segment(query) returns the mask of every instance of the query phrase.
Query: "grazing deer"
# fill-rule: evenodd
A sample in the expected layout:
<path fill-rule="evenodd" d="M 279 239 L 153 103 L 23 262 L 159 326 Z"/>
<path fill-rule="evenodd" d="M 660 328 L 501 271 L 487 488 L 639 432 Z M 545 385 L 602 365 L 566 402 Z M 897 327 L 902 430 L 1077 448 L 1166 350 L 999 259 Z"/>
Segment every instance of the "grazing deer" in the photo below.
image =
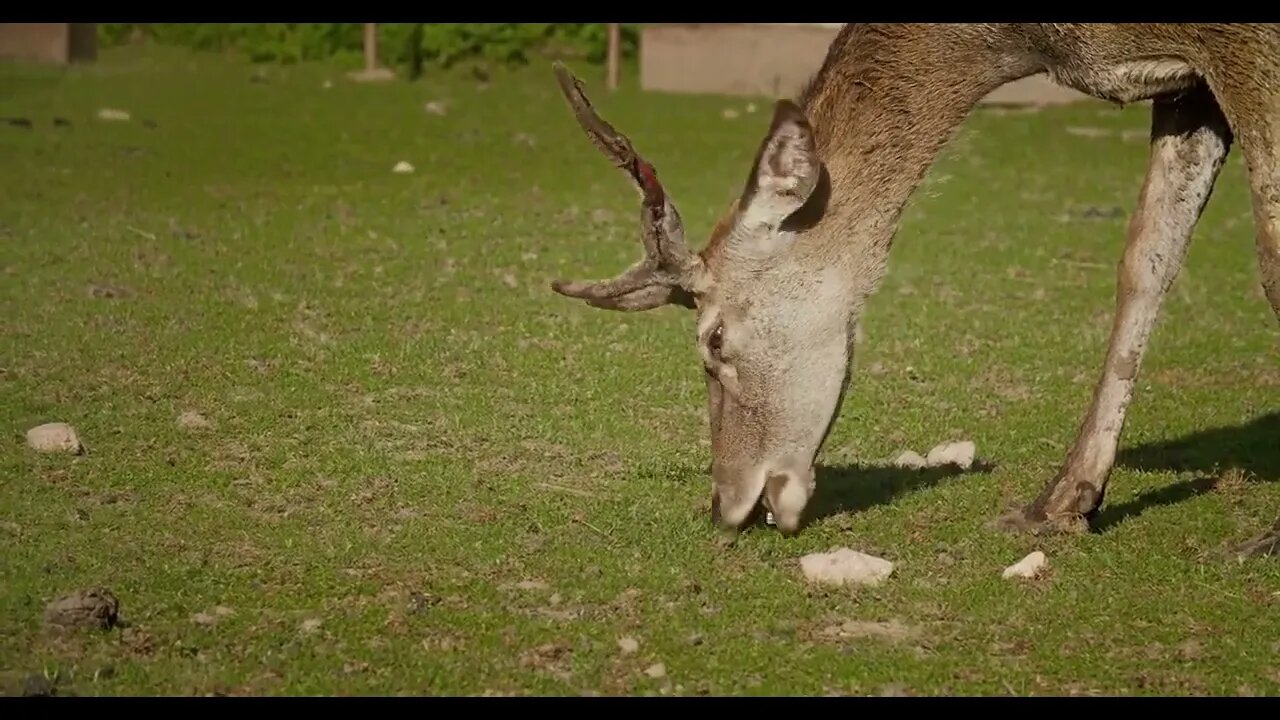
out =
<path fill-rule="evenodd" d="M 858 321 L 868 298 L 880 284 L 903 208 L 935 158 L 980 99 L 1004 83 L 1043 72 L 1060 84 L 1114 103 L 1152 100 L 1150 159 L 1119 267 L 1115 315 L 1107 354 L 1088 410 L 1062 466 L 1032 503 L 1000 520 L 1002 528 L 1037 530 L 1084 530 L 1101 504 L 1139 369 L 1165 293 L 1179 271 L 1195 226 L 1233 141 L 1241 144 L 1251 184 L 1258 267 L 1267 299 L 1280 319 L 1280 25 L 1180 24 L 848 24 L 835 37 L 823 64 L 796 101 L 779 100 L 742 190 L 698 253 L 687 250 L 681 218 L 650 164 L 636 154 L 629 140 L 598 117 L 576 79 L 557 63 L 559 84 L 583 128 L 598 147 L 633 179 L 642 197 L 643 258 L 617 278 L 594 282 L 555 281 L 553 290 L 600 308 L 636 312 L 671 304 L 696 310 L 696 343 L 706 370 L 712 449 L 712 519 L 734 533 L 764 504 L 783 533 L 796 533 L 814 488 L 813 463 L 843 402 Z M 1276 548 L 1280 522 L 1250 547 Z"/>

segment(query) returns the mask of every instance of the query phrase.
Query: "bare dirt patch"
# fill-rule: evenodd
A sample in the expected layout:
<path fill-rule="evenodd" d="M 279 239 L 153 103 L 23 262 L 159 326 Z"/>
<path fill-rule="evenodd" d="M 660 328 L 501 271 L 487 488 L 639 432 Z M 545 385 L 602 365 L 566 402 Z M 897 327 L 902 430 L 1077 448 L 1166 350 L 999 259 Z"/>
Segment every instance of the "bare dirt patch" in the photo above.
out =
<path fill-rule="evenodd" d="M 572 650 L 568 644 L 560 641 L 556 641 L 531 648 L 521 653 L 519 661 L 521 666 L 549 674 L 563 681 L 570 678 L 569 662 Z"/>
<path fill-rule="evenodd" d="M 892 643 L 914 642 L 922 639 L 923 633 L 920 628 L 906 624 L 897 618 L 885 621 L 848 620 L 826 626 L 816 633 L 818 638 L 829 641 L 863 640 L 868 639 Z"/>

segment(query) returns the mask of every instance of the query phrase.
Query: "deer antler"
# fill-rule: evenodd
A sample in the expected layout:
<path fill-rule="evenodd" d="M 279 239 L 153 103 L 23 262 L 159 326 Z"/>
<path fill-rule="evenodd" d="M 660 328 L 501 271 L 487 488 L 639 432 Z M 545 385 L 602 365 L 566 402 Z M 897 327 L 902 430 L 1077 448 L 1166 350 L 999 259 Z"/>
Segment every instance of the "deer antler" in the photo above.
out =
<path fill-rule="evenodd" d="M 642 198 L 641 209 L 642 238 L 645 256 L 617 277 L 608 280 L 588 281 L 556 280 L 551 287 L 560 294 L 581 299 L 596 307 L 625 310 L 645 310 L 672 302 L 691 307 L 690 296 L 695 261 L 684 244 L 682 219 L 667 196 L 652 165 L 637 154 L 629 139 L 598 116 L 582 89 L 583 83 L 557 61 L 553 66 L 561 89 L 579 123 L 594 145 L 617 167 L 626 171 L 640 192 Z"/>

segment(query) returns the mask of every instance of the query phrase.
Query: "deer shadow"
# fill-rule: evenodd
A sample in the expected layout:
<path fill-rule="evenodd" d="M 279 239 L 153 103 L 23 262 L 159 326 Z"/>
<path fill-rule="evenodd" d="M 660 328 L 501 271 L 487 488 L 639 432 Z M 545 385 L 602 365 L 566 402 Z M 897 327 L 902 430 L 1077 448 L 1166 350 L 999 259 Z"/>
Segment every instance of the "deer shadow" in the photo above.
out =
<path fill-rule="evenodd" d="M 1234 468 L 1243 472 L 1248 480 L 1255 482 L 1273 482 L 1280 478 L 1280 411 L 1260 416 L 1244 424 L 1221 427 L 1189 434 L 1175 439 L 1144 444 L 1123 450 L 1117 454 L 1116 466 L 1146 471 L 1195 473 L 1197 477 L 1182 480 L 1161 488 L 1145 492 L 1131 500 L 1101 508 L 1093 523 L 1095 532 L 1101 532 L 1153 508 L 1180 503 L 1212 490 L 1220 480 L 1220 473 Z"/>
<path fill-rule="evenodd" d="M 807 524 L 840 514 L 853 514 L 875 506 L 888 504 L 897 497 L 933 487 L 946 479 L 964 475 L 989 473 L 996 465 L 977 458 L 969 469 L 963 469 L 954 465 L 916 469 L 887 466 L 854 464 L 837 466 L 818 465 L 816 469 L 816 488 L 805 514 Z"/>

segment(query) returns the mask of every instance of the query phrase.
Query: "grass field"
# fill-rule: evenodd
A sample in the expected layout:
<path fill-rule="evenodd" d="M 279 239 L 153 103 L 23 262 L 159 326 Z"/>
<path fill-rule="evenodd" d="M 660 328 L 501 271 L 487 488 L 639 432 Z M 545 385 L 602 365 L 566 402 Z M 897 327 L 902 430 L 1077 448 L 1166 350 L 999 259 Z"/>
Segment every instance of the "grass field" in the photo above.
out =
<path fill-rule="evenodd" d="M 762 528 L 721 550 L 709 525 L 704 393 L 689 314 L 671 309 L 640 315 L 608 314 L 550 292 L 553 277 L 609 277 L 639 257 L 637 199 L 628 182 L 591 147 L 566 109 L 548 65 L 495 74 L 487 85 L 462 72 L 385 85 L 354 85 L 323 65 L 265 69 L 217 57 L 134 49 L 107 52 L 97 65 L 66 71 L 0 67 L 0 115 L 33 123 L 0 125 L 1 424 L 7 437 L 0 458 L 0 664 L 6 693 L 44 674 L 61 694 L 1061 694 L 1275 694 L 1280 691 L 1280 559 L 1236 563 L 1225 551 L 1274 522 L 1280 506 L 1280 329 L 1259 290 L 1243 161 L 1233 153 L 1154 336 L 1097 533 L 1041 540 L 985 528 L 1009 504 L 1030 499 L 1057 466 L 1086 407 L 1110 329 L 1115 265 L 1145 166 L 1147 109 L 1084 105 L 1038 112 L 977 111 L 913 200 L 893 252 L 889 277 L 867 314 L 856 379 L 822 459 L 826 513 L 795 539 Z M 600 112 L 631 136 L 675 196 L 696 245 L 740 187 L 768 118 L 768 103 L 604 91 L 601 72 L 577 65 Z M 888 558 L 898 567 L 882 587 L 836 590 L 806 585 L 797 558 L 843 545 Z M 67 591 L 102 586 L 119 596 L 123 628 L 62 634 L 42 627 L 44 605 Z M 896 454 L 970 438 L 990 471 L 948 476 L 891 469 Z M 24 446 L 26 429 L 51 420 L 74 424 L 88 448 L 83 456 L 40 455 Z M 1048 553 L 1050 571 L 1034 581 L 1003 580 L 1001 570 L 1035 548 Z M 97 119 L 104 106 L 129 111 L 127 123 Z M 184 412 L 201 413 L 208 427 L 179 425 Z"/>

